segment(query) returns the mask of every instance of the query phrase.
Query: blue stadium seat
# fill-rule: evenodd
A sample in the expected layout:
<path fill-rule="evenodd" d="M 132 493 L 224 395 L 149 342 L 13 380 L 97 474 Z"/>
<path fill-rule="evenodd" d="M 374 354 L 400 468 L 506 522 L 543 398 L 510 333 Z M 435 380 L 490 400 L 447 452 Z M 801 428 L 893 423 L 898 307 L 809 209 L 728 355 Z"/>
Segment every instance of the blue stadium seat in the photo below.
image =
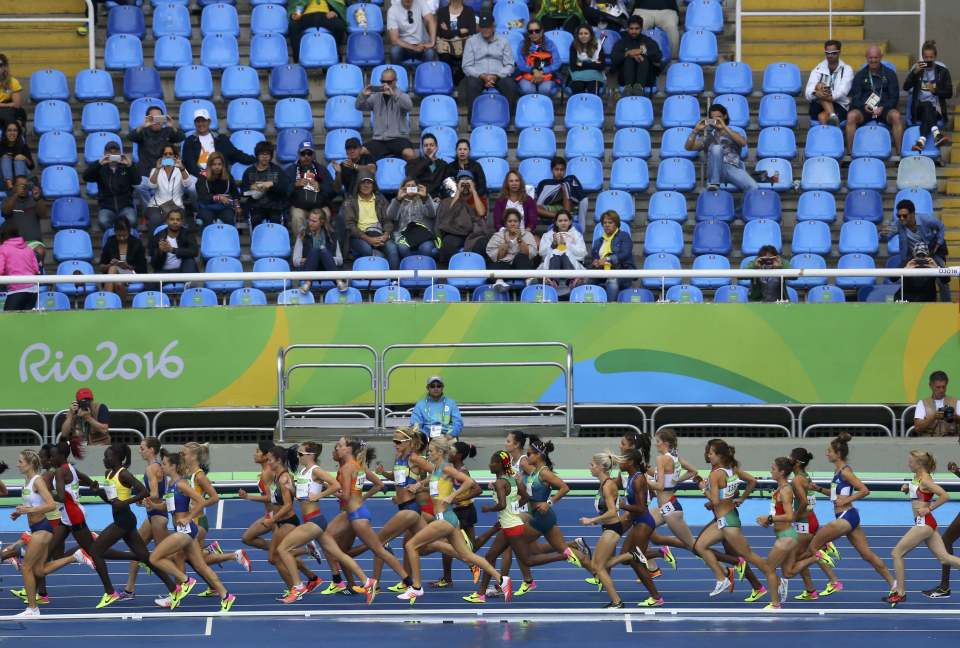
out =
<path fill-rule="evenodd" d="M 901 156 L 905 157 L 921 155 L 935 159 L 940 159 L 940 149 L 935 144 L 933 136 L 927 137 L 925 141 L 925 145 L 922 151 L 913 151 L 912 148 L 916 142 L 920 135 L 920 131 L 919 126 L 911 126 L 904 131 L 901 149 Z"/>
<path fill-rule="evenodd" d="M 177 99 L 182 100 L 193 98 L 200 98 L 211 99 L 213 95 L 213 79 L 210 69 L 202 65 L 191 65 L 179 68 L 176 73 L 174 84 L 174 94 Z"/>
<path fill-rule="evenodd" d="M 276 302 L 279 305 L 307 305 L 315 303 L 315 298 L 311 292 L 303 293 L 297 287 L 283 291 L 277 295 Z"/>
<path fill-rule="evenodd" d="M 420 96 L 426 96 L 434 94 L 451 94 L 454 89 L 452 70 L 446 62 L 440 61 L 424 62 L 417 66 L 414 75 L 414 93 Z"/>
<path fill-rule="evenodd" d="M 846 194 L 844 208 L 844 220 L 863 220 L 878 224 L 883 220 L 883 199 L 879 192 L 872 190 L 851 190 Z"/>
<path fill-rule="evenodd" d="M 804 163 L 801 180 L 801 188 L 805 191 L 820 189 L 826 191 L 835 192 L 839 190 L 841 184 L 839 164 L 835 158 L 821 156 L 807 158 Z"/>
<path fill-rule="evenodd" d="M 921 188 L 931 191 L 937 190 L 937 177 L 935 164 L 932 159 L 924 156 L 914 156 L 901 159 L 898 167 L 896 183 L 898 190 L 913 188 Z"/>
<path fill-rule="evenodd" d="M 655 298 L 651 292 L 645 288 L 627 288 L 619 292 L 617 298 L 618 303 L 652 303 L 656 301 Z"/>
<path fill-rule="evenodd" d="M 194 122 L 194 115 L 197 111 L 202 109 L 207 110 L 210 116 L 210 130 L 216 130 L 219 125 L 217 113 L 215 106 L 212 101 L 204 99 L 190 99 L 181 103 L 179 111 L 178 121 L 181 126 L 188 129 Z"/>
<path fill-rule="evenodd" d="M 697 270 L 713 270 L 720 269 L 725 270 L 730 268 L 730 262 L 727 256 L 718 254 L 703 254 L 694 258 L 692 269 Z M 693 277 L 692 284 L 702 290 L 707 289 L 718 289 L 730 284 L 731 279 L 726 277 Z"/>
<path fill-rule="evenodd" d="M 717 288 L 713 299 L 714 303 L 746 303 L 749 301 L 748 297 L 749 293 L 746 287 L 739 285 L 724 285 Z"/>
<path fill-rule="evenodd" d="M 711 219 L 698 222 L 694 229 L 691 249 L 694 255 L 710 254 L 729 255 L 732 249 L 732 241 L 729 224 L 721 220 Z"/>
<path fill-rule="evenodd" d="M 829 225 L 821 221 L 804 221 L 798 223 L 794 226 L 791 247 L 793 254 L 806 253 L 825 255 L 829 254 L 832 248 L 832 238 Z"/>
<path fill-rule="evenodd" d="M 491 284 L 485 284 L 474 289 L 471 297 L 471 301 L 485 303 L 498 303 L 510 301 L 510 297 L 509 292 L 497 290 L 495 286 Z"/>
<path fill-rule="evenodd" d="M 858 220 L 848 220 L 841 226 L 838 248 L 840 254 L 860 253 L 870 255 L 876 255 L 879 249 L 879 237 L 876 225 L 870 221 Z"/>
<path fill-rule="evenodd" d="M 225 256 L 206 259 L 204 271 L 207 273 L 239 273 L 244 271 L 241 261 L 238 258 Z M 206 281 L 204 286 L 218 293 L 226 293 L 235 291 L 243 288 L 243 281 Z M 205 229 L 211 229 L 219 225 L 212 225 Z"/>
<path fill-rule="evenodd" d="M 795 128 L 797 124 L 797 115 L 796 100 L 790 95 L 779 93 L 764 95 L 761 100 L 759 106 L 758 121 L 761 128 L 776 126 Z"/>
<path fill-rule="evenodd" d="M 703 303 L 703 295 L 700 289 L 695 286 L 687 284 L 680 284 L 669 288 L 666 293 L 665 300 L 670 302 L 681 303 Z"/>
<path fill-rule="evenodd" d="M 506 131 L 498 126 L 486 125 L 472 130 L 470 136 L 470 154 L 473 159 L 485 157 L 499 157 L 506 158 L 508 154 L 508 144 Z M 526 129 L 520 132 L 517 148 L 517 157 L 521 159 L 540 156 L 547 157 L 555 154 L 556 147 L 555 138 L 553 142 L 553 153 L 545 153 L 550 150 L 546 135 L 548 133 L 552 136 L 552 131 L 536 128 L 538 129 Z M 533 147 L 531 155 L 531 143 Z"/>
<path fill-rule="evenodd" d="M 271 68 L 282 65 L 286 65 L 288 60 L 287 40 L 280 34 L 257 34 L 252 37 L 250 43 L 250 67 L 258 69 Z"/>
<path fill-rule="evenodd" d="M 363 67 L 370 67 L 382 64 L 384 60 L 384 47 L 382 35 L 378 33 L 363 32 L 350 34 L 347 39 L 346 62 Z"/>
<path fill-rule="evenodd" d="M 820 254 L 802 253 L 795 253 L 789 262 L 791 269 L 813 270 L 826 269 L 827 265 L 825 259 Z M 802 290 L 808 290 L 816 286 L 827 284 L 827 277 L 809 276 L 786 280 L 787 285 L 795 289 Z"/>
<path fill-rule="evenodd" d="M 456 131 L 452 128 L 440 126 L 435 126 L 421 130 L 421 136 L 428 133 L 435 136 L 438 144 L 439 156 L 448 161 L 453 161 L 456 151 L 456 143 L 459 137 Z"/>
<path fill-rule="evenodd" d="M 51 228 L 55 230 L 72 228 L 86 230 L 90 227 L 90 221 L 89 205 L 85 200 L 75 197 L 63 197 L 55 200 L 52 205 L 50 218 Z"/>
<path fill-rule="evenodd" d="M 425 290 L 423 296 L 423 301 L 427 303 L 452 303 L 461 301 L 460 291 L 452 285 L 441 283 L 429 285 Z"/>
<path fill-rule="evenodd" d="M 60 100 L 46 100 L 41 102 L 35 107 L 33 116 L 34 126 L 34 130 L 37 134 L 41 134 L 56 130 L 72 132 L 73 124 L 72 113 L 69 104 Z"/>
<path fill-rule="evenodd" d="M 552 129 L 555 122 L 553 103 L 549 96 L 538 94 L 522 95 L 517 103 L 514 124 L 516 128 L 521 129 L 533 127 L 548 128 Z"/>
<path fill-rule="evenodd" d="M 570 158 L 581 156 L 587 156 L 600 159 L 604 158 L 605 146 L 604 137 L 600 128 L 591 126 L 575 126 L 569 127 L 566 134 L 565 157 Z"/>
<path fill-rule="evenodd" d="M 545 33 L 545 37 L 556 46 L 563 66 L 569 65 L 569 57 L 571 46 L 574 40 L 574 35 L 570 32 L 563 29 L 553 29 Z"/>
<path fill-rule="evenodd" d="M 64 261 L 58 265 L 56 274 L 62 276 L 78 274 L 85 275 L 90 275 L 94 274 L 94 270 L 90 262 L 79 260 Z M 75 296 L 90 293 L 96 291 L 98 287 L 93 283 L 78 283 L 74 284 L 57 284 L 57 289 L 62 293 L 69 296 Z M 55 298 L 56 301 L 62 301 L 58 298 Z M 44 295 L 39 299 L 44 300 Z M 42 293 L 45 295 L 49 293 Z"/>
<path fill-rule="evenodd" d="M 757 154 L 758 158 L 775 157 L 787 159 L 791 160 L 795 158 L 797 153 L 796 137 L 793 130 L 785 127 L 766 127 L 761 130 L 758 138 L 757 149 Z"/>
<path fill-rule="evenodd" d="M 661 271 L 678 270 L 682 268 L 678 257 L 672 254 L 664 253 L 658 253 L 645 256 L 643 267 L 644 270 L 654 270 Z M 659 291 L 663 288 L 667 288 L 680 284 L 680 277 L 651 277 L 642 279 L 642 284 L 645 289 Z"/>
<path fill-rule="evenodd" d="M 852 157 L 857 158 L 864 157 L 879 158 L 885 160 L 890 157 L 892 144 L 889 130 L 875 123 L 871 123 L 859 127 L 855 134 L 852 149 Z"/>
<path fill-rule="evenodd" d="M 664 131 L 661 139 L 660 158 L 663 159 L 677 157 L 692 159 L 697 159 L 700 155 L 699 151 L 685 149 L 685 143 L 693 129 L 686 127 L 673 127 Z"/>
<path fill-rule="evenodd" d="M 559 300 L 557 292 L 555 288 L 549 284 L 536 283 L 525 286 L 520 295 L 520 303 L 557 303 Z"/>
<path fill-rule="evenodd" d="M 147 110 L 154 106 L 159 107 L 165 115 L 167 112 L 166 106 L 162 99 L 150 97 L 142 97 L 131 102 L 128 113 L 128 129 L 133 130 L 143 124 Z"/>
<path fill-rule="evenodd" d="M 146 32 L 145 22 L 143 10 L 140 7 L 131 5 L 120 5 L 110 8 L 108 13 L 107 32 L 107 37 L 117 34 L 127 34 L 142 39 Z"/>
<path fill-rule="evenodd" d="M 874 269 L 876 266 L 874 259 L 866 254 L 854 253 L 841 255 L 836 268 L 845 270 L 858 269 Z M 868 276 L 838 276 L 835 283 L 838 288 L 845 289 L 859 289 L 873 286 L 876 282 L 876 277 Z"/>
<path fill-rule="evenodd" d="M 885 163 L 881 160 L 876 158 L 864 157 L 851 160 L 848 172 L 847 188 L 851 190 L 867 190 L 884 191 L 887 184 L 887 177 Z"/>
<path fill-rule="evenodd" d="M 291 250 L 288 230 L 284 226 L 273 223 L 261 223 L 252 230 L 250 247 L 251 255 L 256 259 L 268 257 L 288 258 Z"/>
<path fill-rule="evenodd" d="M 322 68 L 328 68 L 338 63 L 340 59 L 338 54 L 336 40 L 330 33 L 312 32 L 303 36 L 300 42 L 299 51 L 299 61 L 302 66 L 309 69 Z"/>
<path fill-rule="evenodd" d="M 44 168 L 41 175 L 41 187 L 44 197 L 51 199 L 68 196 L 80 196 L 80 183 L 79 178 L 75 169 L 71 167 L 60 165 L 49 166 Z"/>
<path fill-rule="evenodd" d="M 708 191 L 701 192 L 697 199 L 695 215 L 697 221 L 712 220 L 719 220 L 729 224 L 736 218 L 736 214 L 733 195 L 727 191 L 719 190 Z"/>
<path fill-rule="evenodd" d="M 691 0 L 687 5 L 684 24 L 685 30 L 705 30 L 718 33 L 723 32 L 724 17 L 722 0 Z"/>
<path fill-rule="evenodd" d="M 360 272 L 376 272 L 389 271 L 389 264 L 386 258 L 377 256 L 365 256 L 354 259 L 352 270 Z M 361 290 L 376 289 L 387 285 L 391 282 L 385 279 L 379 280 L 354 279 L 349 283 L 353 288 Z M 391 160 L 395 158 L 385 158 L 385 160 Z M 379 172 L 379 162 L 378 164 L 378 174 Z"/>
<path fill-rule="evenodd" d="M 55 130 L 44 133 L 40 138 L 38 147 L 37 160 L 43 166 L 58 164 L 72 166 L 77 163 L 77 144 L 73 135 L 68 131 Z"/>
<path fill-rule="evenodd" d="M 749 107 L 746 97 L 736 94 L 725 94 L 715 97 L 712 103 L 719 104 L 725 106 L 728 112 L 729 120 L 729 124 L 742 128 L 746 128 L 749 123 L 749 118 L 750 114 Z"/>
<path fill-rule="evenodd" d="M 599 191 L 603 183 L 603 162 L 598 158 L 583 156 L 568 159 L 567 171 L 568 175 L 573 175 L 579 178 L 584 191 L 589 193 Z"/>
<path fill-rule="evenodd" d="M 766 219 L 755 219 L 745 223 L 742 236 L 741 251 L 744 256 L 756 255 L 761 247 L 765 245 L 773 245 L 779 252 L 782 248 L 782 237 L 780 227 L 778 222 Z"/>
<path fill-rule="evenodd" d="M 125 70 L 123 82 L 123 93 L 125 98 L 131 102 L 141 98 L 153 98 L 162 100 L 163 92 L 159 72 L 153 67 L 136 66 Z"/>
<path fill-rule="evenodd" d="M 141 40 L 135 36 L 124 34 L 117 34 L 107 38 L 104 50 L 104 65 L 107 70 L 121 70 L 141 66 L 144 62 Z"/>
<path fill-rule="evenodd" d="M 648 205 L 648 216 L 649 220 L 670 220 L 678 222 L 682 224 L 686 221 L 688 216 L 686 199 L 683 193 L 674 191 L 658 191 L 651 195 Z"/>
<path fill-rule="evenodd" d="M 179 307 L 214 307 L 219 305 L 217 296 L 215 292 L 205 287 L 192 287 L 184 290 L 179 299 Z"/>
<path fill-rule="evenodd" d="M 510 169 L 509 164 L 505 158 L 491 157 L 483 157 L 476 160 L 483 170 L 488 187 L 493 189 L 501 187 L 506 176 Z"/>
<path fill-rule="evenodd" d="M 518 169 L 526 183 L 536 187 L 541 180 L 547 179 L 552 177 L 551 162 L 550 158 L 540 157 L 526 158 L 520 162 Z"/>
<path fill-rule="evenodd" d="M 405 178 L 405 174 L 406 162 L 400 158 L 389 157 L 378 160 L 376 172 L 376 182 L 378 187 L 382 192 L 389 193 L 396 193 L 399 189 Z"/>
<path fill-rule="evenodd" d="M 493 15 L 497 31 L 502 32 L 510 30 L 523 30 L 530 19 L 529 9 L 525 3 L 518 0 L 501 0 L 494 4 Z"/>
<path fill-rule="evenodd" d="M 622 157 L 614 160 L 610 173 L 610 189 L 634 192 L 645 192 L 649 186 L 649 171 L 646 159 L 632 157 Z"/>
<path fill-rule="evenodd" d="M 339 304 L 358 304 L 363 303 L 363 297 L 359 290 L 348 286 L 346 290 L 341 290 L 337 288 L 332 288 L 326 291 L 324 295 L 324 304 L 330 305 Z"/>
<path fill-rule="evenodd" d="M 263 131 L 266 127 L 266 118 L 264 108 L 261 102 L 256 99 L 234 99 L 228 104 L 227 115 L 227 127 L 230 131 L 245 130 L 256 130 Z"/>
<path fill-rule="evenodd" d="M 894 216 L 895 220 L 895 212 L 896 204 L 903 200 L 908 200 L 913 201 L 917 214 L 933 214 L 933 201 L 931 192 L 922 189 L 907 189 L 898 191 L 893 202 Z"/>
<path fill-rule="evenodd" d="M 645 30 L 642 33 L 656 42 L 663 56 L 663 64 L 669 63 L 671 59 L 676 57 L 677 53 L 672 51 L 670 41 L 665 31 L 658 27 Z M 606 45 L 605 43 L 604 52 L 609 62 L 613 48 L 620 38 L 622 34 L 612 29 L 602 31 L 611 42 L 608 54 Z"/>
<path fill-rule="evenodd" d="M 299 98 L 288 98 L 277 101 L 275 105 L 274 118 L 274 125 L 277 129 L 298 128 L 309 130 L 313 129 L 313 113 L 312 108 L 307 100 Z"/>
<path fill-rule="evenodd" d="M 201 255 L 204 259 L 211 259 L 215 257 L 228 257 L 239 258 L 241 254 L 241 249 L 239 235 L 235 226 L 223 224 L 215 224 L 205 227 L 202 232 L 200 249 Z"/>
<path fill-rule="evenodd" d="M 202 36 L 214 34 L 225 34 L 238 38 L 240 34 L 239 16 L 235 7 L 231 4 L 219 3 L 206 5 L 202 10 L 200 25 Z"/>
<path fill-rule="evenodd" d="M 821 285 L 813 288 L 808 291 L 806 298 L 806 303 L 842 303 L 846 301 L 844 293 L 841 289 L 836 286 L 830 285 Z"/>
<path fill-rule="evenodd" d="M 614 120 L 614 124 L 617 129 L 632 127 L 648 129 L 654 124 L 654 113 L 652 103 L 648 97 L 635 96 L 621 97 L 616 103 Z"/>
<path fill-rule="evenodd" d="M 700 119 L 700 107 L 696 97 L 688 95 L 675 95 L 667 98 L 664 102 L 661 117 L 661 125 L 665 128 L 683 126 L 692 128 Z"/>
<path fill-rule="evenodd" d="M 327 97 L 343 95 L 357 96 L 362 92 L 364 85 L 363 73 L 360 67 L 350 64 L 338 64 L 330 67 L 326 70 L 326 74 L 324 90 Z"/>
<path fill-rule="evenodd" d="M 123 144 L 120 138 L 116 133 L 105 131 L 95 132 L 88 135 L 84 143 L 84 159 L 86 164 L 92 164 L 102 159 L 104 152 L 104 148 L 107 142 L 115 142 L 122 150 Z"/>
<path fill-rule="evenodd" d="M 371 71 L 370 76 L 370 85 L 382 85 L 381 74 L 388 70 L 392 70 L 396 74 L 397 80 L 396 88 L 403 92 L 408 92 L 409 88 L 409 77 L 406 67 L 401 65 L 385 64 L 375 66 Z M 432 93 L 435 94 L 446 94 L 444 93 Z"/>
<path fill-rule="evenodd" d="M 224 69 L 221 78 L 221 95 L 224 99 L 247 98 L 258 98 L 260 94 L 260 83 L 257 71 L 249 66 L 234 65 Z"/>
<path fill-rule="evenodd" d="M 54 259 L 59 262 L 71 260 L 80 260 L 89 261 L 93 259 L 93 252 L 92 243 L 89 235 L 85 230 L 69 228 L 56 231 L 53 242 L 53 251 Z"/>
<path fill-rule="evenodd" d="M 596 198 L 594 214 L 594 221 L 599 223 L 601 214 L 609 210 L 613 210 L 618 214 L 622 222 L 627 223 L 631 223 L 634 219 L 636 210 L 633 195 L 627 192 L 620 190 L 607 190 L 599 193 Z"/>
<path fill-rule="evenodd" d="M 373 303 L 402 303 L 409 302 L 413 299 L 410 293 L 406 288 L 392 283 L 391 285 L 383 286 L 377 289 L 373 296 Z"/>
<path fill-rule="evenodd" d="M 604 102 L 599 96 L 591 93 L 581 93 L 571 96 L 567 101 L 565 110 L 564 123 L 566 128 L 572 128 L 578 126 L 588 126 L 602 128 L 604 123 Z"/>
<path fill-rule="evenodd" d="M 84 310 L 118 310 L 122 308 L 122 299 L 114 292 L 96 291 L 86 296 L 84 303 Z"/>
<path fill-rule="evenodd" d="M 326 129 L 349 128 L 359 130 L 363 128 L 364 117 L 362 112 L 357 109 L 355 103 L 355 98 L 347 95 L 339 95 L 327 99 L 324 108 L 324 126 Z"/>
<path fill-rule="evenodd" d="M 506 97 L 498 93 L 484 92 L 475 99 L 472 107 L 471 118 L 471 126 L 475 128 L 487 124 L 495 125 L 506 129 L 510 124 L 510 108 Z"/>
<path fill-rule="evenodd" d="M 69 85 L 66 77 L 62 71 L 54 69 L 41 69 L 31 73 L 29 90 L 31 99 L 35 102 L 54 99 L 57 100 L 68 101 L 70 97 Z"/>
<path fill-rule="evenodd" d="M 156 69 L 161 70 L 175 69 L 192 64 L 193 60 L 191 43 L 186 37 L 166 35 L 157 38 L 154 48 L 154 65 Z"/>
<path fill-rule="evenodd" d="M 468 252 L 460 252 L 451 257 L 448 266 L 450 270 L 470 271 L 474 270 L 478 271 L 478 275 L 475 277 L 453 278 L 449 279 L 449 284 L 459 289 L 471 290 L 480 286 L 484 285 L 486 278 L 486 261 L 484 257 L 479 254 Z"/>
<path fill-rule="evenodd" d="M 696 183 L 696 171 L 691 160 L 683 158 L 669 158 L 661 160 L 659 164 L 656 177 L 656 184 L 657 190 L 670 190 L 682 192 L 692 191 Z"/>
<path fill-rule="evenodd" d="M 75 78 L 74 95 L 79 101 L 90 101 L 113 100 L 115 95 L 112 77 L 107 71 L 99 69 L 83 69 L 78 72 Z"/>
<path fill-rule="evenodd" d="M 173 3 L 164 3 L 155 6 L 152 17 L 152 32 L 157 41 L 166 36 L 176 36 L 189 38 L 192 33 L 191 20 L 189 10 L 185 4 Z"/>
<path fill-rule="evenodd" d="M 766 219 L 780 222 L 782 213 L 781 202 L 779 194 L 770 189 L 755 189 L 744 194 L 742 209 L 743 221 L 747 221 L 759 219 Z"/>
<path fill-rule="evenodd" d="M 793 178 L 792 165 L 790 161 L 782 158 L 764 158 L 757 161 L 755 169 L 757 172 L 762 171 L 766 171 L 771 178 L 775 176 L 779 175 L 778 183 L 760 183 L 762 187 L 771 188 L 778 192 L 788 191 L 793 189 Z"/>
<path fill-rule="evenodd" d="M 810 220 L 822 221 L 829 224 L 836 220 L 836 201 L 834 195 L 830 193 L 821 191 L 809 191 L 801 194 L 797 206 L 797 221 L 800 222 Z"/>
<path fill-rule="evenodd" d="M 712 65 L 718 61 L 718 47 L 716 34 L 708 31 L 697 30 L 695 31 L 687 31 L 682 35 L 679 48 L 679 61 L 684 62 Z"/>
<path fill-rule="evenodd" d="M 288 64 L 275 67 L 270 71 L 268 86 L 270 95 L 276 99 L 291 98 L 307 98 L 309 90 L 306 70 L 300 64 Z"/>
<path fill-rule="evenodd" d="M 892 257 L 896 256 L 899 260 L 899 235 L 894 235 L 887 240 L 887 251 L 889 256 Z"/>
<path fill-rule="evenodd" d="M 459 110 L 455 99 L 448 95 L 430 95 L 423 99 L 420 106 L 419 122 L 422 128 L 433 126 L 447 126 L 456 129 L 459 125 Z"/>
<path fill-rule="evenodd" d="M 267 298 L 263 291 L 255 288 L 244 288 L 234 289 L 230 294 L 228 302 L 229 306 L 256 306 L 267 305 Z"/>
<path fill-rule="evenodd" d="M 703 70 L 701 66 L 695 63 L 676 63 L 668 67 L 665 82 L 665 92 L 669 95 L 681 94 L 698 95 L 703 92 L 705 87 Z"/>
<path fill-rule="evenodd" d="M 729 94 L 750 95 L 753 90 L 753 73 L 749 65 L 743 62 L 729 61 L 720 64 L 715 70 L 714 91 L 715 95 Z"/>
<path fill-rule="evenodd" d="M 264 135 L 261 131 L 245 130 L 241 130 L 232 133 L 230 137 L 231 143 L 237 148 L 248 154 L 253 155 L 257 143 L 266 139 Z"/>
<path fill-rule="evenodd" d="M 266 33 L 287 34 L 289 21 L 287 11 L 282 4 L 264 4 L 253 7 L 250 20 L 251 34 L 261 34 Z"/>
<path fill-rule="evenodd" d="M 613 158 L 616 159 L 623 157 L 634 157 L 646 159 L 650 157 L 652 153 L 652 146 L 649 132 L 643 128 L 629 127 L 619 129 L 615 132 L 612 153 Z"/>
<path fill-rule="evenodd" d="M 81 116 L 81 129 L 86 133 L 101 131 L 118 132 L 121 130 L 121 124 L 119 110 L 115 104 L 107 102 L 93 102 L 84 105 Z"/>
<path fill-rule="evenodd" d="M 663 220 L 649 222 L 646 229 L 643 244 L 645 255 L 664 253 L 679 255 L 683 254 L 684 243 L 682 226 L 675 221 Z"/>
<path fill-rule="evenodd" d="M 799 94 L 802 88 L 802 81 L 800 69 L 796 64 L 788 62 L 775 62 L 767 65 L 764 71 L 762 83 L 762 91 L 765 95 L 779 93 L 795 96 Z"/>
<path fill-rule="evenodd" d="M 809 127 L 805 147 L 805 157 L 810 158 L 820 156 L 830 157 L 839 160 L 845 155 L 843 131 L 838 126 L 818 125 Z"/>
<path fill-rule="evenodd" d="M 385 29 L 384 20 L 380 7 L 375 4 L 362 2 L 349 5 L 346 10 L 346 20 L 348 33 L 354 33 L 367 31 L 379 33 L 383 33 Z M 359 21 L 358 19 L 357 12 L 363 11 Z"/>
<path fill-rule="evenodd" d="M 606 292 L 601 286 L 590 284 L 581 284 L 572 289 L 569 296 L 569 303 L 603 303 L 607 302 L 607 296 Z"/>
<path fill-rule="evenodd" d="M 281 272 L 290 272 L 290 265 L 286 259 L 274 257 L 263 257 L 255 260 L 252 270 L 253 273 Z M 296 284 L 288 280 L 278 280 L 258 279 L 254 278 L 251 282 L 252 286 L 257 289 L 268 293 L 280 292 Z"/>

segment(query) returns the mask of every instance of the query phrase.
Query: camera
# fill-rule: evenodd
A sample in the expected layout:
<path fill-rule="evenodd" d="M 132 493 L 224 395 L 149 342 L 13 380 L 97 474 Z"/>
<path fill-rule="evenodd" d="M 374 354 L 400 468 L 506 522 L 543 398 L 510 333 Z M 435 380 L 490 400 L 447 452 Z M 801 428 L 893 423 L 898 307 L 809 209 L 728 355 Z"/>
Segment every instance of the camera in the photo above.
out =
<path fill-rule="evenodd" d="M 939 409 L 939 411 L 943 413 L 943 417 L 946 422 L 954 423 L 956 413 L 954 407 L 950 406 L 946 406 Z"/>
<path fill-rule="evenodd" d="M 759 257 L 755 260 L 757 265 L 763 268 L 768 268 L 773 267 L 775 261 L 775 257 L 764 256 L 766 257 Z"/>
<path fill-rule="evenodd" d="M 175 160 L 172 158 L 163 158 L 162 162 L 162 166 L 167 167 L 171 167 L 175 165 Z"/>
<path fill-rule="evenodd" d="M 82 399 L 78 401 L 77 400 L 78 408 L 81 410 L 89 411 L 91 406 L 91 400 L 87 399 Z"/>
<path fill-rule="evenodd" d="M 108 162 L 113 163 L 117 163 L 121 162 L 122 156 L 118 154 L 112 154 L 108 156 Z"/>
<path fill-rule="evenodd" d="M 162 124 L 166 123 L 167 119 L 167 115 L 154 115 L 152 118 L 152 123 L 157 124 Z"/>
<path fill-rule="evenodd" d="M 711 118 L 710 118 L 706 120 L 706 125 L 712 127 L 717 127 L 719 124 L 719 120 Z"/>
<path fill-rule="evenodd" d="M 405 191 L 408 194 L 417 194 L 418 192 L 418 188 L 414 186 L 415 187 L 407 187 Z"/>
<path fill-rule="evenodd" d="M 384 89 L 384 85 L 371 85 L 370 88 L 371 92 L 376 93 L 382 93 Z"/>

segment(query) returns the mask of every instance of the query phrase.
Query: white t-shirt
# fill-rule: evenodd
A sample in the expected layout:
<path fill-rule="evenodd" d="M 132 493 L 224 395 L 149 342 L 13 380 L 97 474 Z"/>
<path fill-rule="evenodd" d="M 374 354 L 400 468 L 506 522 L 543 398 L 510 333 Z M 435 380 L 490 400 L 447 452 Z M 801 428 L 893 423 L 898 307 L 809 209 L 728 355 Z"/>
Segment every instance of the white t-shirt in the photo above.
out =
<path fill-rule="evenodd" d="M 198 135 L 199 142 L 201 146 L 201 150 L 199 154 L 198 165 L 201 169 L 206 169 L 208 156 L 215 152 L 214 139 L 212 132 L 204 135 Z"/>
<path fill-rule="evenodd" d="M 423 0 L 414 0 L 410 9 L 406 9 L 400 1 L 390 5 L 387 15 L 387 29 L 397 31 L 401 41 L 412 44 L 418 44 L 427 42 L 429 38 L 423 16 L 432 13 L 426 6 Z"/>
<path fill-rule="evenodd" d="M 922 419 L 926 418 L 927 414 L 925 406 L 923 400 L 919 400 L 916 406 L 915 415 L 914 419 Z M 944 407 L 944 400 L 935 400 L 934 405 L 935 411 L 940 409 L 940 408 Z"/>
<path fill-rule="evenodd" d="M 164 263 L 163 270 L 178 270 L 181 266 L 181 260 L 173 251 L 166 253 L 166 258 Z M 166 240 L 171 247 L 175 249 L 178 247 L 176 238 L 174 237 L 167 236 Z"/>

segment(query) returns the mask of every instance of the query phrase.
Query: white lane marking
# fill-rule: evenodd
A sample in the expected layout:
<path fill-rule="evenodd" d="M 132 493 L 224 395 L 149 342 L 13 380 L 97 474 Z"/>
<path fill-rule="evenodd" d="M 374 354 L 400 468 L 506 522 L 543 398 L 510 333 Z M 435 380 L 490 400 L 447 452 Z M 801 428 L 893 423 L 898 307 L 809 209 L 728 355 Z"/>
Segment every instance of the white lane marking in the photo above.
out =
<path fill-rule="evenodd" d="M 211 636 L 212 630 L 213 621 L 213 617 L 207 617 L 205 628 L 205 636 Z"/>
<path fill-rule="evenodd" d="M 625 614 L 625 620 L 626 632 L 628 633 L 632 633 L 633 631 L 632 621 L 631 617 L 628 613 L 626 616 Z"/>
<path fill-rule="evenodd" d="M 217 513 L 216 520 L 215 528 L 219 530 L 222 528 L 225 504 L 222 498 L 218 503 Z"/>

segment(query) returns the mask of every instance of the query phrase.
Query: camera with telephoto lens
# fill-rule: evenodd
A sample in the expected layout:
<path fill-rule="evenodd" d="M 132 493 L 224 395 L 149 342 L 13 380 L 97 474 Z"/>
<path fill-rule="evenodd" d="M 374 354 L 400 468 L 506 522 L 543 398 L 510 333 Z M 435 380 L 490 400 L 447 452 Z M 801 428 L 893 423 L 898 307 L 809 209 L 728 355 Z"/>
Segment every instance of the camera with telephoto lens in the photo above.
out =
<path fill-rule="evenodd" d="M 91 407 L 91 399 L 82 399 L 78 401 L 77 400 L 78 408 L 82 410 L 89 411 Z"/>
<path fill-rule="evenodd" d="M 939 411 L 943 413 L 943 417 L 946 422 L 954 423 L 955 417 L 955 408 L 951 406 L 946 406 L 939 409 Z"/>
<path fill-rule="evenodd" d="M 775 257 L 767 256 L 762 257 L 757 257 L 756 264 L 762 268 L 766 269 L 773 268 L 775 261 Z"/>

